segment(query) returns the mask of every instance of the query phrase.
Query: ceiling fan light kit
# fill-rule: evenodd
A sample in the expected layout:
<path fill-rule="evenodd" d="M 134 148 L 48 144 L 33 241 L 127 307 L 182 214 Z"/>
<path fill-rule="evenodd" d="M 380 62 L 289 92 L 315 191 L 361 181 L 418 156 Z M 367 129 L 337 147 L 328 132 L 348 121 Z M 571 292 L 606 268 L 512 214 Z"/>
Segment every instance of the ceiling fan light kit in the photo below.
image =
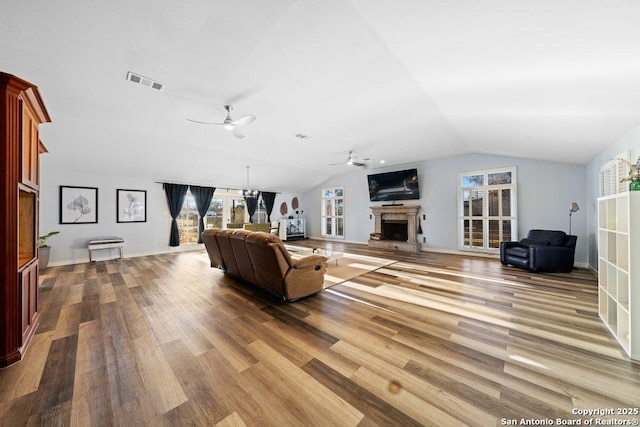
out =
<path fill-rule="evenodd" d="M 367 163 L 364 163 L 370 160 L 369 158 L 365 158 L 360 161 L 359 162 L 358 157 L 353 154 L 353 150 L 349 150 L 348 153 L 348 157 L 346 161 L 347 162 L 333 163 L 329 165 L 334 166 L 339 165 L 343 165 L 345 164 L 349 166 L 353 166 L 365 168 L 367 167 Z"/>
<path fill-rule="evenodd" d="M 247 115 L 235 120 L 232 119 L 230 114 L 233 109 L 232 105 L 225 105 L 224 107 L 227 112 L 226 117 L 222 123 L 206 122 L 189 119 L 186 120 L 196 123 L 210 125 L 223 126 L 227 130 L 231 132 L 235 137 L 240 138 L 244 138 L 244 134 L 240 131 L 239 127 L 246 125 L 252 122 L 256 119 L 256 115 Z"/>

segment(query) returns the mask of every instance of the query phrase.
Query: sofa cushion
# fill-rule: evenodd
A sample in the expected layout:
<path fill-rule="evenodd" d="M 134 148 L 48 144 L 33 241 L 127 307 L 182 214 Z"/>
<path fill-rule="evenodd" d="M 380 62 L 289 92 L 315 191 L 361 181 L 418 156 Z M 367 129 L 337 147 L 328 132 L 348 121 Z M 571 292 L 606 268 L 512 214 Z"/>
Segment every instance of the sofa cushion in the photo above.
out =
<path fill-rule="evenodd" d="M 268 223 L 262 223 L 258 224 L 254 223 L 248 223 L 243 225 L 243 230 L 256 231 L 266 232 L 269 233 L 270 231 L 271 225 Z"/>
<path fill-rule="evenodd" d="M 219 248 L 226 268 L 226 272 L 237 277 L 241 277 L 233 249 L 231 245 L 230 237 L 234 232 L 234 230 L 228 229 L 222 229 L 216 236 Z"/>
<path fill-rule="evenodd" d="M 546 230 L 539 230 L 535 229 L 529 231 L 526 238 L 531 240 L 542 241 L 548 241 L 550 246 L 556 246 L 563 245 L 565 241 L 566 233 L 562 231 Z"/>
<path fill-rule="evenodd" d="M 549 245 L 549 241 L 541 241 L 524 238 L 519 241 L 520 245 L 528 247 L 534 245 L 540 245 L 544 246 Z"/>
<path fill-rule="evenodd" d="M 507 256 L 514 257 L 525 258 L 525 259 L 529 257 L 529 248 L 524 246 L 514 246 L 509 248 L 505 251 Z"/>
<path fill-rule="evenodd" d="M 213 228 L 204 231 L 201 236 L 204 243 L 210 259 L 212 267 L 218 268 L 226 270 L 220 250 L 218 245 L 216 236 L 221 230 L 217 228 Z"/>
<path fill-rule="evenodd" d="M 271 234 L 262 232 L 250 232 L 245 241 L 247 250 L 254 269 L 254 272 L 257 283 L 277 294 L 284 296 L 284 277 L 291 267 L 293 263 L 293 261 L 279 238 Z"/>
<path fill-rule="evenodd" d="M 230 241 L 235 257 L 239 272 L 241 278 L 252 283 L 256 283 L 256 278 L 254 273 L 254 269 L 247 250 L 245 240 L 247 236 L 251 234 L 251 232 L 243 229 L 236 229 L 230 236 Z"/>

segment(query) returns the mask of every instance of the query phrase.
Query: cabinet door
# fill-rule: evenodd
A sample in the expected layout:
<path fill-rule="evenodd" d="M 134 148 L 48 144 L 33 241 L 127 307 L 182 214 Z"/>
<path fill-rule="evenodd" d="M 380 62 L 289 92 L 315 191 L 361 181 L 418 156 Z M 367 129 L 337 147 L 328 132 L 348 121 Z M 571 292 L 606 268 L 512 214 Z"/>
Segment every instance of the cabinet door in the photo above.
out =
<path fill-rule="evenodd" d="M 21 321 L 22 345 L 26 344 L 34 332 L 38 316 L 37 308 L 38 302 L 38 262 L 36 261 L 27 266 L 21 273 L 21 301 L 22 317 Z"/>
<path fill-rule="evenodd" d="M 38 123 L 29 110 L 23 104 L 22 113 L 22 127 L 21 150 L 21 182 L 35 189 L 38 189 L 38 180 L 39 142 Z"/>

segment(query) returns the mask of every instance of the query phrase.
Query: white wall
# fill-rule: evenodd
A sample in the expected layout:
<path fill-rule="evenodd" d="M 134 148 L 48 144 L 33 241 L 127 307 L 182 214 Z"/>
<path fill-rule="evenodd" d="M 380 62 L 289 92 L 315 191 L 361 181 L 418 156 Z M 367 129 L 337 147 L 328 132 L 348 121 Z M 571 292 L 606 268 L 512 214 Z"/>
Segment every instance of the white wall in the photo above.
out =
<path fill-rule="evenodd" d="M 124 256 L 128 257 L 154 254 L 199 247 L 201 245 L 184 245 L 178 248 L 170 248 L 168 244 L 171 219 L 162 185 L 156 183 L 156 179 L 137 177 L 130 171 L 116 171 L 111 175 L 100 175 L 85 171 L 74 171 L 55 167 L 55 154 L 45 154 L 41 156 L 40 229 L 41 236 L 53 230 L 59 230 L 60 234 L 49 239 L 48 245 L 52 247 L 50 265 L 61 265 L 88 262 L 89 258 L 87 247 L 88 240 L 113 236 L 122 237 L 125 241 Z M 98 224 L 59 224 L 59 189 L 60 185 L 98 187 Z M 116 223 L 116 189 L 147 190 L 147 223 Z M 277 194 L 271 220 L 280 219 L 279 206 L 284 201 L 290 208 L 293 195 L 288 194 Z M 97 259 L 111 258 L 116 254 L 104 250 L 95 253 Z"/>
<path fill-rule="evenodd" d="M 366 174 L 417 167 L 419 176 L 421 199 L 404 203 L 421 205 L 420 219 L 424 213 L 427 217 L 422 222 L 423 235 L 418 237 L 422 243 L 422 237 L 426 238 L 423 249 L 457 251 L 457 176 L 458 172 L 516 166 L 517 170 L 518 188 L 519 237 L 523 237 L 529 229 L 538 228 L 568 231 L 569 209 L 571 202 L 577 202 L 579 206 L 586 206 L 585 166 L 506 157 L 475 154 L 436 159 L 397 166 L 364 170 L 360 169 L 336 176 L 304 194 L 305 202 L 319 208 L 309 210 L 307 232 L 311 237 L 320 237 L 320 224 L 321 188 L 343 186 L 345 190 L 345 242 L 366 243 L 370 233 L 374 231 L 374 221 L 371 217 L 370 206 L 381 204 L 369 202 Z M 572 216 L 572 233 L 578 236 L 576 262 L 587 263 L 586 214 L 581 210 Z"/>
<path fill-rule="evenodd" d="M 296 196 L 307 220 L 307 234 L 311 237 L 320 237 L 321 188 L 329 186 L 343 186 L 345 190 L 345 241 L 366 243 L 375 226 L 371 214 L 366 174 L 416 167 L 419 172 L 421 199 L 414 202 L 421 206 L 420 217 L 424 214 L 427 219 L 421 222 L 425 249 L 452 251 L 457 250 L 457 173 L 466 171 L 516 166 L 518 175 L 519 236 L 523 237 L 530 228 L 567 230 L 569 204 L 575 200 L 583 209 L 573 215 L 572 232 L 578 236 L 576 262 L 587 263 L 587 215 L 592 209 L 590 200 L 588 208 L 585 197 L 587 185 L 597 193 L 597 171 L 586 175 L 596 175 L 595 184 L 585 180 L 585 167 L 565 164 L 487 155 L 466 155 L 419 162 L 398 166 L 366 170 L 358 169 L 332 178 L 321 185 L 302 194 L 277 194 L 271 220 L 282 218 L 279 212 L 282 201 L 290 207 L 287 215 L 295 215 L 291 208 L 291 199 Z M 40 211 L 40 235 L 56 229 L 62 232 L 47 242 L 52 246 L 51 265 L 79 263 L 88 261 L 87 241 L 95 238 L 117 236 L 125 238 L 125 257 L 169 252 L 177 249 L 168 247 L 170 218 L 163 189 L 156 179 L 137 177 L 130 171 L 116 171 L 111 175 L 99 175 L 86 171 L 74 171 L 56 167 L 54 154 L 44 154 L 42 158 L 42 180 Z M 95 224 L 59 224 L 59 185 L 98 187 L 99 222 Z M 116 223 L 116 192 L 117 188 L 147 190 L 147 223 Z M 621 150 L 615 147 L 612 152 L 616 154 Z M 112 256 L 104 252 L 103 257 Z"/>
<path fill-rule="evenodd" d="M 602 166 L 617 155 L 627 150 L 631 151 L 632 160 L 637 159 L 640 154 L 640 125 L 632 129 L 626 134 L 592 160 L 586 166 L 586 176 L 587 192 L 586 196 L 588 209 L 587 214 L 587 233 L 589 245 L 588 256 L 588 262 L 591 267 L 596 270 L 598 265 L 597 258 L 597 199 L 599 195 L 599 173 Z"/>

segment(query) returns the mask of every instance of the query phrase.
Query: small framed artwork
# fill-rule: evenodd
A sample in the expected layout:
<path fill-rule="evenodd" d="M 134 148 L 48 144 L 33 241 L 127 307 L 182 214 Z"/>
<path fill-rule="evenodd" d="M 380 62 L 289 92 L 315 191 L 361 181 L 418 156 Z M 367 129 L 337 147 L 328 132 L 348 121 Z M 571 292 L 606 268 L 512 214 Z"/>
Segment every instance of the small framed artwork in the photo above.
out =
<path fill-rule="evenodd" d="M 146 222 L 146 190 L 137 190 L 117 189 L 117 223 Z"/>
<path fill-rule="evenodd" d="M 98 222 L 98 188 L 92 187 L 64 186 L 60 186 L 59 219 L 59 224 L 86 224 Z"/>

